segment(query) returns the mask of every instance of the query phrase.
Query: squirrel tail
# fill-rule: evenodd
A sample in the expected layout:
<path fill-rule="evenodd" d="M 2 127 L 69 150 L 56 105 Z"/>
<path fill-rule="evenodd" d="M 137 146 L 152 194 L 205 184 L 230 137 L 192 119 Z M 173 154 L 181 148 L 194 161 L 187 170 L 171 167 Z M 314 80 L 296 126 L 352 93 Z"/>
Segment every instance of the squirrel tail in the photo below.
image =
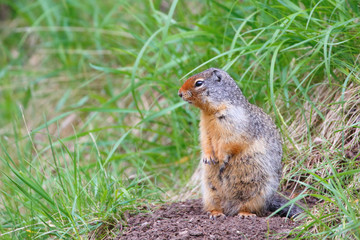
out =
<path fill-rule="evenodd" d="M 291 204 L 285 207 L 282 207 L 289 202 L 288 200 L 276 193 L 268 204 L 267 207 L 268 210 L 272 212 L 274 212 L 281 208 L 283 208 L 276 213 L 282 217 L 285 217 L 292 218 L 303 212 L 303 211 L 299 206 L 295 204 Z"/>

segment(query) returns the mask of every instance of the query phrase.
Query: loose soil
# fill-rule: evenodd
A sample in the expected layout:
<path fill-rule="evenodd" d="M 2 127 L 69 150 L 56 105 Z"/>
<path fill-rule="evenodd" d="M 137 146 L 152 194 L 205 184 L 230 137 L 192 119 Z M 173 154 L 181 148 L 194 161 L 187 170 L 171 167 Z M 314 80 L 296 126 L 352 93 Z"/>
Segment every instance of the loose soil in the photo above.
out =
<path fill-rule="evenodd" d="M 300 224 L 289 219 L 276 216 L 270 218 L 264 217 L 252 217 L 243 219 L 238 216 L 222 218 L 214 220 L 210 220 L 208 215 L 202 209 L 201 200 L 190 200 L 186 201 L 163 205 L 149 213 L 143 213 L 128 217 L 126 229 L 114 239 L 207 239 L 270 239 L 291 238 L 288 233 Z"/>

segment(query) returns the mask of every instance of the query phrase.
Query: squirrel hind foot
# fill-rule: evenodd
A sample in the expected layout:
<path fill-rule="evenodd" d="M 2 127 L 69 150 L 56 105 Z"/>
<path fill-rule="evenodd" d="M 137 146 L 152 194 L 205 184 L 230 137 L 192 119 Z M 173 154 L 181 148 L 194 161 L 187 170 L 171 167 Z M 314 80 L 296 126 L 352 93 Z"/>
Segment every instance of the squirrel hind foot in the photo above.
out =
<path fill-rule="evenodd" d="M 208 211 L 209 217 L 212 220 L 220 219 L 224 219 L 226 218 L 225 214 L 221 211 L 217 210 L 213 210 L 209 212 Z"/>
<path fill-rule="evenodd" d="M 251 218 L 256 217 L 256 214 L 248 212 L 240 211 L 238 214 L 239 218 L 243 219 L 246 218 Z"/>

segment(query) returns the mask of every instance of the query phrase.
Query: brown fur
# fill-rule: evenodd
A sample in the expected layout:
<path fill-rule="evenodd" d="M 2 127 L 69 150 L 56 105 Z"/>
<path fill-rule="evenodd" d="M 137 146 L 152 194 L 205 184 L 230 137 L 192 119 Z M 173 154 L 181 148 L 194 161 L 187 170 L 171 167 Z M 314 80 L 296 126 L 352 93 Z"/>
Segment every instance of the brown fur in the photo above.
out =
<path fill-rule="evenodd" d="M 195 106 L 201 109 L 200 128 L 200 139 L 202 151 L 203 171 L 202 180 L 204 209 L 210 213 L 211 217 L 215 218 L 221 214 L 230 215 L 252 216 L 253 214 L 262 215 L 267 205 L 271 200 L 278 186 L 281 172 L 281 157 L 282 153 L 280 135 L 269 117 L 259 108 L 249 103 L 242 94 L 233 79 L 224 71 L 217 69 L 210 69 L 189 78 L 179 90 L 179 96 Z M 198 81 L 204 82 L 199 86 L 194 85 Z"/>

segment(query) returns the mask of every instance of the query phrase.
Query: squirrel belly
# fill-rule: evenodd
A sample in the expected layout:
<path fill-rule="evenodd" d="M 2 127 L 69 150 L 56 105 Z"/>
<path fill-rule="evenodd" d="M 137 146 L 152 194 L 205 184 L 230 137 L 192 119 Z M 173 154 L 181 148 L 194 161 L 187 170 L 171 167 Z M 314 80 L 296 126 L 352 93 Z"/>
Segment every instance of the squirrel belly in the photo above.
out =
<path fill-rule="evenodd" d="M 202 158 L 210 158 L 215 159 L 216 164 L 203 164 L 203 173 L 202 184 L 204 204 L 205 210 L 210 212 L 214 209 L 221 209 L 225 215 L 235 215 L 242 212 L 254 213 L 261 216 L 266 208 L 267 199 L 268 201 L 277 190 L 279 183 L 279 174 L 281 170 L 281 153 L 274 156 L 269 148 L 269 144 L 263 134 L 253 136 L 250 117 L 248 110 L 237 107 L 231 107 L 211 116 L 201 112 L 200 128 L 201 140 L 203 154 Z M 270 155 L 272 155 L 272 159 L 268 159 Z"/>
<path fill-rule="evenodd" d="M 178 95 L 201 110 L 200 125 L 200 138 L 202 153 L 202 186 L 204 210 L 210 213 L 210 217 L 214 218 L 223 214 L 232 216 L 238 214 L 245 216 L 257 215 L 262 216 L 266 210 L 274 211 L 281 206 L 276 193 L 280 180 L 282 168 L 281 164 L 282 152 L 282 147 L 280 135 L 270 117 L 259 108 L 249 103 L 235 82 L 226 72 L 219 69 L 211 68 L 189 78 L 179 90 Z M 296 214 L 301 211 L 295 205 L 291 213 Z"/>

